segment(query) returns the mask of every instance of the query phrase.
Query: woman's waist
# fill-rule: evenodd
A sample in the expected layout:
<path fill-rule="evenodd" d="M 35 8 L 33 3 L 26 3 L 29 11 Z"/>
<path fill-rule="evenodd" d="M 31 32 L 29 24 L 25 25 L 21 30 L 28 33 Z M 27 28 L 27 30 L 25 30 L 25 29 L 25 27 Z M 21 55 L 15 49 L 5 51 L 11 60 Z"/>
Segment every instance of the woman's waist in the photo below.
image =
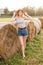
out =
<path fill-rule="evenodd" d="M 26 26 L 26 24 L 17 24 L 18 28 L 25 28 Z"/>
<path fill-rule="evenodd" d="M 26 28 L 26 25 L 21 25 L 19 26 L 17 27 L 19 28 Z"/>
<path fill-rule="evenodd" d="M 26 29 L 26 27 L 18 27 L 18 29 L 22 29 L 20 30 Z"/>

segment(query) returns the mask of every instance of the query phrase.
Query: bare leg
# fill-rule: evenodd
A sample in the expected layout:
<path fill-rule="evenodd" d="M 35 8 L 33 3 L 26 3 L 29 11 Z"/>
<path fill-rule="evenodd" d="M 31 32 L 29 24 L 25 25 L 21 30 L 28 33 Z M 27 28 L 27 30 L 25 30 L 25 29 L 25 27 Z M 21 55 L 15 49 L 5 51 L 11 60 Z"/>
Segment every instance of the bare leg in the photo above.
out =
<path fill-rule="evenodd" d="M 26 44 L 27 36 L 23 36 L 24 48 L 25 49 L 26 48 Z"/>
<path fill-rule="evenodd" d="M 21 46 L 22 53 L 23 59 L 25 56 L 25 51 L 24 47 L 23 36 L 19 36 L 19 38 Z"/>

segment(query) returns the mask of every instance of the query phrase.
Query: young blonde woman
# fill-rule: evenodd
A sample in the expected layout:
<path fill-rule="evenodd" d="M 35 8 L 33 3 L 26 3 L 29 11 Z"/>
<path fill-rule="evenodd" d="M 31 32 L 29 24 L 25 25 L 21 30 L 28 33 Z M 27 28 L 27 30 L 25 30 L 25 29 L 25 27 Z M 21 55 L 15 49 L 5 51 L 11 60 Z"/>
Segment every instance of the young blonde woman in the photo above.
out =
<path fill-rule="evenodd" d="M 26 13 L 22 10 L 18 10 L 14 16 L 12 17 L 11 21 L 14 21 L 14 24 L 17 24 L 18 30 L 18 36 L 20 41 L 22 53 L 23 59 L 25 56 L 25 51 L 26 45 L 26 41 L 28 34 L 27 26 L 28 22 L 26 20 L 30 21 L 31 19 L 32 21 L 32 17 L 27 15 L 28 14 L 24 14 Z"/>

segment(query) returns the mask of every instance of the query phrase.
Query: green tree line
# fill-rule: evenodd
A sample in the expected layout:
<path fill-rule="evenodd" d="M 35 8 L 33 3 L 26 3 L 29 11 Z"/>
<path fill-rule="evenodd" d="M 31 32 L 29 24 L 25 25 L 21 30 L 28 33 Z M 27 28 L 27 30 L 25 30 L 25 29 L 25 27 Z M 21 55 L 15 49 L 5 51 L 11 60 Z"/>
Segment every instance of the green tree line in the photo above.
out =
<path fill-rule="evenodd" d="M 23 10 L 27 12 L 29 15 L 34 16 L 43 16 L 43 7 L 38 8 L 38 9 L 34 7 L 24 7 Z M 13 11 L 9 11 L 9 9 L 7 8 L 4 9 L 4 14 L 1 15 L 4 16 L 12 16 L 13 15 Z"/>

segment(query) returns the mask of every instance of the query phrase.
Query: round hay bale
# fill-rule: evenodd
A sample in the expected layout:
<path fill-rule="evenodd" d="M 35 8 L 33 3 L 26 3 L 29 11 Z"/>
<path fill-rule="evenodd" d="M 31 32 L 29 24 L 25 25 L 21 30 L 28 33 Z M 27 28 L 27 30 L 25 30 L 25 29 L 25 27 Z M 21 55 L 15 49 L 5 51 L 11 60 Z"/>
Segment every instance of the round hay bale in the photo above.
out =
<path fill-rule="evenodd" d="M 28 41 L 31 40 L 35 37 L 35 33 L 36 29 L 34 25 L 34 22 L 29 22 L 28 27 L 27 25 L 28 33 L 28 38 L 27 39 Z"/>
<path fill-rule="evenodd" d="M 28 38 L 26 39 L 31 40 L 39 33 L 40 33 L 41 29 L 41 23 L 39 19 L 37 18 L 33 18 L 33 21 L 30 21 L 27 27 L 28 31 Z"/>
<path fill-rule="evenodd" d="M 41 22 L 42 27 L 41 25 L 42 29 L 43 27 L 43 18 L 39 18 L 39 19 Z"/>
<path fill-rule="evenodd" d="M 36 28 L 36 36 L 39 32 L 40 34 L 41 28 L 41 23 L 39 19 L 37 18 L 33 18 L 33 19 L 32 23 L 33 21 Z"/>
<path fill-rule="evenodd" d="M 9 58 L 13 55 L 16 54 L 20 47 L 20 43 L 19 39 L 17 35 L 17 31 L 16 27 L 11 26 L 13 25 L 7 24 L 9 25 L 6 25 L 2 28 L 0 30 L 0 56 L 4 58 L 5 59 Z"/>

